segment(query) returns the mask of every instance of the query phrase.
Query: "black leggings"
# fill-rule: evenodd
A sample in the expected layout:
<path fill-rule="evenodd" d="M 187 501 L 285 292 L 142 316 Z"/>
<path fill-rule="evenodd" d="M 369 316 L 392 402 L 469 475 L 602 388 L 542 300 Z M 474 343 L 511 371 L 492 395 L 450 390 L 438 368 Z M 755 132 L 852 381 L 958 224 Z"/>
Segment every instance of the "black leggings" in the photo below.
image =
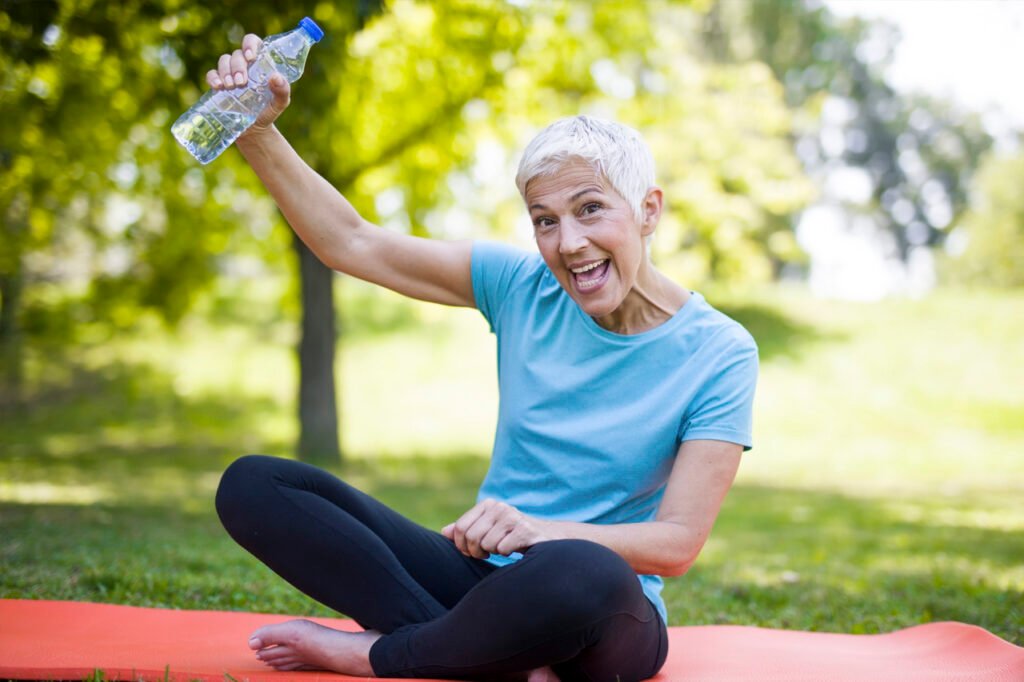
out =
<path fill-rule="evenodd" d="M 236 460 L 223 474 L 215 501 L 222 524 L 236 541 L 300 591 L 383 635 L 370 650 L 370 663 L 378 677 L 485 679 L 551 665 L 562 680 L 630 682 L 654 676 L 664 662 L 668 648 L 666 627 L 641 588 L 634 571 L 618 554 L 596 543 L 579 540 L 541 542 L 528 549 L 520 561 L 501 567 L 462 554 L 442 534 L 422 527 L 324 471 L 296 461 L 253 455 Z"/>

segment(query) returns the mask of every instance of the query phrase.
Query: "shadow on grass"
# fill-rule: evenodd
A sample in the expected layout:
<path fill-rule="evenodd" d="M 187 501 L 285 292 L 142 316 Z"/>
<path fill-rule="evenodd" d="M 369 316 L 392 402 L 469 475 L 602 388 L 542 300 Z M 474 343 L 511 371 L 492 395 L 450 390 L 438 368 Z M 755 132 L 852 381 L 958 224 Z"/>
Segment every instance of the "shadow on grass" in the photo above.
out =
<path fill-rule="evenodd" d="M 835 333 L 825 333 L 810 325 L 787 316 L 777 308 L 750 303 L 744 304 L 716 303 L 717 308 L 743 325 L 751 334 L 758 344 L 760 358 L 763 362 L 779 356 L 794 358 L 798 356 L 808 346 L 814 343 L 844 341 L 845 337 Z"/>
<path fill-rule="evenodd" d="M 280 406 L 263 396 L 201 395 L 182 395 L 175 389 L 173 377 L 149 365 L 117 362 L 92 371 L 77 367 L 71 371 L 70 380 L 38 390 L 15 404 L 7 405 L 0 417 L 0 460 L 30 458 L 40 466 L 71 463 L 80 470 L 105 468 L 116 458 L 129 458 L 134 465 L 167 464 L 172 453 L 174 466 L 206 468 L 212 458 L 222 465 L 219 457 L 267 446 L 258 440 L 259 424 L 267 413 L 280 411 Z"/>
<path fill-rule="evenodd" d="M 329 616 L 338 614 L 297 592 L 232 541 L 220 525 L 213 507 L 213 485 L 197 495 L 195 485 L 177 496 L 140 497 L 131 489 L 149 483 L 149 473 L 142 468 L 118 473 L 121 495 L 98 503 L 76 505 L 56 503 L 0 503 L 0 598 L 62 599 L 159 607 L 238 610 Z M 456 518 L 472 504 L 487 462 L 478 455 L 443 457 L 409 457 L 351 461 L 341 476 L 427 527 L 438 529 Z M 185 468 L 181 475 L 198 481 L 205 471 Z"/>
<path fill-rule="evenodd" d="M 0 413 L 0 501 L 49 504 L 95 504 L 116 507 L 139 505 L 168 505 L 188 509 L 203 509 L 212 498 L 221 473 L 232 460 L 246 453 L 289 455 L 292 444 L 273 441 L 261 435 L 261 422 L 269 415 L 280 415 L 283 407 L 264 396 L 220 394 L 183 395 L 175 389 L 173 377 L 150 365 L 114 362 L 99 369 L 71 368 L 68 379 L 28 395 L 15 406 L 9 403 Z M 481 456 L 470 453 L 463 456 L 366 460 L 354 457 L 345 462 L 344 472 L 387 500 L 403 501 L 414 515 L 428 516 L 439 507 L 447 515 L 460 513 L 471 500 L 487 466 Z M 468 492 L 463 496 L 449 494 L 454 487 Z M 412 486 L 425 494 L 411 494 Z"/>

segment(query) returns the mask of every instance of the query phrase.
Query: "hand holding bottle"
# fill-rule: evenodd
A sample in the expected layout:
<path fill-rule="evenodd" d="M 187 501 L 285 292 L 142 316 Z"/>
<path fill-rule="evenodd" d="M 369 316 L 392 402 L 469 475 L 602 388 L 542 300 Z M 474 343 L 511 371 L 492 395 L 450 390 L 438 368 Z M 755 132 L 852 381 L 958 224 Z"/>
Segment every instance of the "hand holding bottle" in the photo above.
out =
<path fill-rule="evenodd" d="M 249 33 L 243 39 L 240 48 L 229 54 L 222 54 L 215 69 L 208 71 L 206 79 L 213 90 L 223 90 L 247 86 L 249 66 L 256 61 L 263 41 L 259 36 Z M 275 73 L 268 79 L 268 86 L 274 97 L 241 137 L 257 134 L 270 128 L 275 120 L 287 107 L 290 102 L 290 82 L 280 74 Z"/>
<path fill-rule="evenodd" d="M 258 134 L 269 129 L 275 120 L 288 105 L 290 94 L 289 82 L 296 80 L 302 75 L 309 48 L 323 37 L 323 32 L 312 19 L 305 17 L 294 30 L 261 39 L 253 34 L 246 35 L 239 50 L 220 56 L 217 69 L 211 69 L 206 76 L 211 89 L 172 125 L 171 130 L 176 139 L 202 164 L 209 163 L 249 129 Z"/>

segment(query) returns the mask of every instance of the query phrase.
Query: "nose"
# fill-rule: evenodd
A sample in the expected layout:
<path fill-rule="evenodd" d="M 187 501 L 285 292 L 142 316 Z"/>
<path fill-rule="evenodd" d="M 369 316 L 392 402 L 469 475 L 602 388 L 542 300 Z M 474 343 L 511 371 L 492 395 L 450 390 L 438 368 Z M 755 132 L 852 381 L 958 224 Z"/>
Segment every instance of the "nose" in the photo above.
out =
<path fill-rule="evenodd" d="M 568 254 L 581 251 L 587 244 L 587 238 L 584 227 L 575 220 L 571 218 L 563 220 L 559 232 L 560 241 L 559 244 L 559 251 L 563 254 Z"/>

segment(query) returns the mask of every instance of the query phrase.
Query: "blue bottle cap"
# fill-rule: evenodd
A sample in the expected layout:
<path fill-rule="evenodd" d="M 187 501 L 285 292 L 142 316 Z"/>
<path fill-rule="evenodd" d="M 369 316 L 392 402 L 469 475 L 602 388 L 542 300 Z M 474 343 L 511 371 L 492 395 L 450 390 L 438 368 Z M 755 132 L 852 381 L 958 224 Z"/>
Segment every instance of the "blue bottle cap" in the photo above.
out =
<path fill-rule="evenodd" d="M 310 36 L 314 43 L 319 41 L 323 38 L 324 34 L 323 30 L 309 17 L 304 17 L 299 23 L 299 27 L 303 28 Z"/>

